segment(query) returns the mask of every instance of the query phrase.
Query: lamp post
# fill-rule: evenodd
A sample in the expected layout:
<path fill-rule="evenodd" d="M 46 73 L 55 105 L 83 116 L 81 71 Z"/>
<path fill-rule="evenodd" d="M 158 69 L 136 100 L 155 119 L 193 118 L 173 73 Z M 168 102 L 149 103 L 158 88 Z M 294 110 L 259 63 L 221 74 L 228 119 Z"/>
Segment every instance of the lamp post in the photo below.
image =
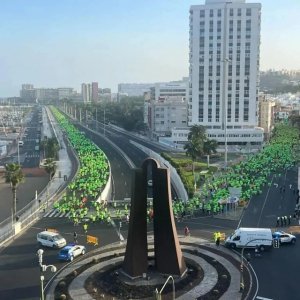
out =
<path fill-rule="evenodd" d="M 254 239 L 249 241 L 242 247 L 242 249 L 240 259 L 240 291 L 242 292 L 244 289 L 244 280 L 243 275 L 244 259 L 243 261 L 244 250 L 249 243 L 256 241 L 271 241 L 272 244 L 273 242 L 273 240 L 269 239 Z"/>
<path fill-rule="evenodd" d="M 104 130 L 104 138 L 105 136 L 105 132 L 106 134 L 105 129 L 106 129 L 105 126 L 105 105 L 104 107 L 104 128 L 103 126 Z"/>
<path fill-rule="evenodd" d="M 17 150 L 18 162 L 19 166 L 20 164 L 20 157 L 19 144 L 19 140 L 17 140 Z"/>
<path fill-rule="evenodd" d="M 51 272 L 53 272 L 53 273 L 57 271 L 57 268 L 53 265 L 43 265 L 43 256 L 44 250 L 40 249 L 37 252 L 38 257 L 39 261 L 40 271 L 40 288 L 41 286 L 40 295 L 40 300 L 44 300 L 44 273 L 49 267 L 51 268 Z"/>
<path fill-rule="evenodd" d="M 228 162 L 227 153 L 227 119 L 228 111 L 227 113 L 228 101 L 227 93 L 228 87 L 228 67 L 228 63 L 231 61 L 227 58 L 224 58 L 223 61 L 223 89 L 222 93 L 223 103 L 223 119 L 224 139 L 224 148 L 225 146 L 224 153 L 224 167 L 227 168 L 227 160 Z"/>

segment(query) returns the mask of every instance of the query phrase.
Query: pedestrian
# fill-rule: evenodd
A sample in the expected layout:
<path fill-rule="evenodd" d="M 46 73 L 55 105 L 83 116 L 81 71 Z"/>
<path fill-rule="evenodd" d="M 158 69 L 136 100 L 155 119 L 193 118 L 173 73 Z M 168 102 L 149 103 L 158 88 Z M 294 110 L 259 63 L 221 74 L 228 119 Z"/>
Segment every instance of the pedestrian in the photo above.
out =
<path fill-rule="evenodd" d="M 83 228 L 85 232 L 85 234 L 87 234 L 88 224 L 85 223 L 83 226 Z"/>
<path fill-rule="evenodd" d="M 289 188 L 292 189 L 292 184 L 291 185 L 290 183 Z"/>
<path fill-rule="evenodd" d="M 216 246 L 219 247 L 220 243 L 220 236 L 217 236 L 216 242 Z"/>
<path fill-rule="evenodd" d="M 277 228 L 279 226 L 280 218 L 281 217 L 277 217 L 277 221 L 276 226 Z"/>
<path fill-rule="evenodd" d="M 291 223 L 291 215 L 289 215 L 288 221 L 288 225 L 292 224 Z"/>
<path fill-rule="evenodd" d="M 188 227 L 186 226 L 184 229 L 184 233 L 186 237 L 189 236 L 190 236 L 190 231 Z"/>
<path fill-rule="evenodd" d="M 283 217 L 281 215 L 280 219 L 281 227 L 283 226 Z"/>
<path fill-rule="evenodd" d="M 77 233 L 75 230 L 73 234 L 74 239 L 74 243 L 75 243 L 79 242 L 77 240 Z"/>
<path fill-rule="evenodd" d="M 287 216 L 282 217 L 284 218 L 284 224 L 286 227 L 287 223 Z"/>

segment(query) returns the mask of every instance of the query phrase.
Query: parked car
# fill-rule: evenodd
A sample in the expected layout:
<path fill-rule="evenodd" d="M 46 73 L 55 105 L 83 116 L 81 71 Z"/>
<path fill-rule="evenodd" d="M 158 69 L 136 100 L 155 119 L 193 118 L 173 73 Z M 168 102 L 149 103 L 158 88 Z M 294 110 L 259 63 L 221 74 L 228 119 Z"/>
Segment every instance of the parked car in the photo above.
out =
<path fill-rule="evenodd" d="M 80 255 L 84 255 L 86 251 L 85 246 L 81 245 L 73 244 L 69 244 L 59 251 L 58 258 L 60 260 L 69 261 L 73 261 L 74 258 Z"/>
<path fill-rule="evenodd" d="M 44 231 L 42 232 L 37 234 L 37 241 L 39 245 L 40 246 L 44 246 L 52 248 L 61 248 L 65 246 L 67 244 L 65 238 L 62 237 L 59 233 L 55 232 L 48 231 Z"/>
<path fill-rule="evenodd" d="M 293 244 L 297 243 L 296 242 L 296 236 L 293 235 L 282 231 L 277 231 L 272 234 L 272 235 L 274 239 L 279 239 L 280 244 L 288 243 Z"/>

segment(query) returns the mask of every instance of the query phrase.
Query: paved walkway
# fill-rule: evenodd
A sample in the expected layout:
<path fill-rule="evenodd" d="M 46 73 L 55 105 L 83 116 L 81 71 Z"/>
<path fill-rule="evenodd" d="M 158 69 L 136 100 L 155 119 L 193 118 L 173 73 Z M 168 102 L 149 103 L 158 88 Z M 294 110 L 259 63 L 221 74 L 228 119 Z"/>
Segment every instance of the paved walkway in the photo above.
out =
<path fill-rule="evenodd" d="M 100 260 L 100 258 L 115 256 L 116 254 L 120 254 L 120 256 L 106 260 L 94 265 L 87 269 L 75 278 L 71 283 L 69 287 L 69 293 L 72 299 L 81 300 L 92 300 L 93 298 L 87 292 L 84 287 L 85 282 L 92 274 L 100 269 L 116 263 L 121 263 L 124 257 L 125 244 L 120 247 L 120 243 L 115 243 L 99 249 L 99 254 L 95 253 L 95 254 L 77 262 L 70 264 L 60 273 L 57 276 L 49 287 L 46 297 L 46 300 L 54 300 L 54 290 L 57 283 L 70 273 L 94 259 Z M 179 239 L 182 244 L 182 250 L 197 250 L 198 252 L 211 257 L 215 259 L 225 267 L 230 274 L 231 277 L 229 289 L 224 293 L 220 299 L 224 300 L 241 299 L 241 293 L 239 293 L 239 271 L 229 260 L 222 256 L 223 253 L 227 255 L 230 254 L 235 259 L 237 259 L 236 255 L 231 251 L 222 247 L 216 248 L 220 251 L 217 253 L 198 247 L 192 244 L 200 245 L 205 243 L 209 250 L 210 245 L 216 249 L 214 245 L 209 244 L 206 240 L 200 238 L 179 236 Z M 177 298 L 181 300 L 189 300 L 197 298 L 204 295 L 214 288 L 218 279 L 217 271 L 213 266 L 200 257 L 183 251 L 184 257 L 191 259 L 202 267 L 204 274 L 204 278 L 200 283 L 185 294 Z M 153 250 L 153 244 L 149 244 L 150 255 Z M 154 240 L 151 235 L 148 239 L 148 243 Z M 187 242 L 191 245 L 186 245 Z"/>

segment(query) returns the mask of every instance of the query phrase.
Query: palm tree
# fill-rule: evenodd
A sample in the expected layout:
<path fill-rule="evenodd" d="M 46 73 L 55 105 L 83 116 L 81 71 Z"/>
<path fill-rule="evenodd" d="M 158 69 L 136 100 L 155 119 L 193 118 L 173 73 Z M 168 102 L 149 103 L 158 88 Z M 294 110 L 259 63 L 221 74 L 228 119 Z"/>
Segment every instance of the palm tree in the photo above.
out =
<path fill-rule="evenodd" d="M 51 180 L 56 170 L 56 163 L 53 158 L 48 158 L 47 160 L 46 158 L 45 164 L 44 166 L 46 171 L 49 175 L 49 180 Z"/>
<path fill-rule="evenodd" d="M 24 175 L 23 173 L 20 165 L 15 163 L 10 163 L 5 166 L 6 171 L 5 174 L 6 182 L 9 183 L 10 183 L 13 195 L 13 220 L 16 220 L 17 206 L 16 208 L 17 197 L 16 192 L 18 184 L 22 182 L 24 179 Z"/>

